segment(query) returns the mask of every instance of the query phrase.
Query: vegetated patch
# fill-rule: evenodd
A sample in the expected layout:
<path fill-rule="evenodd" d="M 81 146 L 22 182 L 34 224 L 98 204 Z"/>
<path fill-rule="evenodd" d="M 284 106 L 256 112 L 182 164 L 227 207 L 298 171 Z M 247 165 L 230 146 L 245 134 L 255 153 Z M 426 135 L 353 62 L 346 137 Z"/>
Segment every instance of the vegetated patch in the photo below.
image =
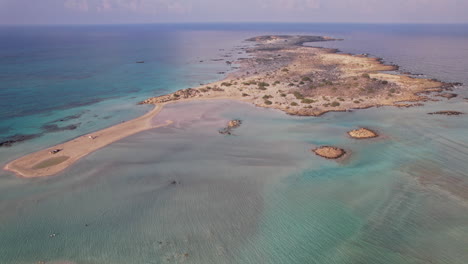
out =
<path fill-rule="evenodd" d="M 297 99 L 304 99 L 304 97 L 300 92 L 296 91 L 294 91 L 293 94 L 296 98 Z"/>
<path fill-rule="evenodd" d="M 307 98 L 305 98 L 301 100 L 301 103 L 310 104 L 316 102 L 315 100 Z"/>
<path fill-rule="evenodd" d="M 32 169 L 41 169 L 57 165 L 69 159 L 69 157 L 67 156 L 62 156 L 58 157 L 53 157 L 45 160 L 33 166 Z"/>

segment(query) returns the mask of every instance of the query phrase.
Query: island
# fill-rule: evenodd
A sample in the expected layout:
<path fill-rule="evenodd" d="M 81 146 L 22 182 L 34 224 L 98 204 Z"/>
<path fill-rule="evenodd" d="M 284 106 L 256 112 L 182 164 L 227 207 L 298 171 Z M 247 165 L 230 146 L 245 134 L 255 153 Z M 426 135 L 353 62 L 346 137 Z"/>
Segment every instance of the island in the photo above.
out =
<path fill-rule="evenodd" d="M 337 159 L 341 157 L 346 154 L 346 151 L 340 148 L 335 147 L 331 146 L 322 146 L 312 150 L 316 155 L 329 159 Z"/>
<path fill-rule="evenodd" d="M 365 128 L 361 128 L 353 130 L 347 132 L 350 137 L 357 139 L 365 139 L 378 137 L 378 135 L 375 131 Z"/>
<path fill-rule="evenodd" d="M 166 104 L 196 100 L 232 99 L 251 103 L 261 107 L 279 109 L 291 115 L 308 116 L 319 116 L 331 111 L 343 112 L 366 108 L 381 106 L 411 107 L 420 105 L 424 102 L 434 100 L 434 96 L 439 95 L 446 98 L 451 98 L 446 91 L 451 91 L 455 84 L 445 83 L 432 79 L 416 78 L 410 75 L 397 72 L 398 66 L 384 64 L 382 60 L 364 55 L 344 54 L 335 49 L 321 48 L 303 45 L 306 43 L 338 40 L 329 37 L 311 36 L 270 35 L 255 37 L 247 40 L 248 46 L 244 49 L 249 56 L 229 63 L 237 69 L 222 80 L 194 88 L 183 89 L 169 94 L 150 98 L 139 103 L 155 105 L 153 110 L 141 117 L 117 125 L 22 157 L 7 164 L 4 169 L 11 171 L 22 177 L 37 177 L 53 175 L 63 170 L 84 156 L 120 139 L 145 130 L 155 128 L 150 121 Z M 326 157 L 332 152 L 341 157 L 346 151 L 331 147 L 314 150 L 316 154 L 321 153 Z M 60 152 L 52 155 L 50 151 L 60 148 Z M 170 120 L 160 126 L 171 124 Z M 228 133 L 232 129 L 228 127 Z"/>

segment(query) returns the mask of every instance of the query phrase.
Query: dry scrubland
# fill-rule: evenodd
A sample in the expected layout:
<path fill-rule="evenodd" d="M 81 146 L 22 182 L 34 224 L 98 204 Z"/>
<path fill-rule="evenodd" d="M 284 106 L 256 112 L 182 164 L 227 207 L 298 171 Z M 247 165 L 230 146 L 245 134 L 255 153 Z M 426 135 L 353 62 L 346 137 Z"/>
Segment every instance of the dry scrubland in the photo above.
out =
<path fill-rule="evenodd" d="M 452 88 L 453 84 L 447 84 L 434 80 L 416 78 L 402 74 L 391 74 L 381 72 L 397 70 L 396 66 L 383 64 L 380 59 L 360 55 L 338 54 L 336 50 L 302 46 L 307 42 L 335 40 L 330 38 L 310 36 L 263 36 L 249 39 L 249 41 L 257 42 L 255 46 L 246 50 L 252 57 L 239 60 L 233 63 L 239 64 L 240 68 L 235 72 L 227 76 L 224 80 L 195 88 L 184 89 L 174 93 L 145 100 L 141 104 L 156 104 L 165 102 L 199 98 L 234 98 L 249 102 L 259 106 L 279 109 L 293 115 L 317 116 L 330 111 L 347 111 L 353 109 L 390 105 L 401 107 L 419 106 L 423 101 L 432 100 L 427 95 L 438 95 L 444 97 L 452 94 L 445 91 Z"/>

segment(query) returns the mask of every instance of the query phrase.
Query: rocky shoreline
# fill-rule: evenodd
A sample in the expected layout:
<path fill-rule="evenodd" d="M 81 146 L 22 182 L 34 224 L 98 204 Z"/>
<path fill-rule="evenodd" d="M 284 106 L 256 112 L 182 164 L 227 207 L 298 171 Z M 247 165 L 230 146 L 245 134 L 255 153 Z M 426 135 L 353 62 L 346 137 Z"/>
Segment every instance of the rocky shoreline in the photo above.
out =
<path fill-rule="evenodd" d="M 459 83 L 444 83 L 437 80 L 416 78 L 406 75 L 385 73 L 381 71 L 393 71 L 399 68 L 395 65 L 385 65 L 380 58 L 372 58 L 365 55 L 338 54 L 338 50 L 332 49 L 303 46 L 306 42 L 335 41 L 339 39 L 316 36 L 298 36 L 272 35 L 251 38 L 246 41 L 254 42 L 254 46 L 245 49 L 252 57 L 230 62 L 241 66 L 223 80 L 193 88 L 183 89 L 170 94 L 155 97 L 144 100 L 139 104 L 155 104 L 196 99 L 224 98 L 241 99 L 261 107 L 278 109 L 292 115 L 307 116 L 318 116 L 331 111 L 343 112 L 380 106 L 413 107 L 422 105 L 422 102 L 438 100 L 434 96 L 450 99 L 457 95 L 446 91 L 451 91 Z"/>

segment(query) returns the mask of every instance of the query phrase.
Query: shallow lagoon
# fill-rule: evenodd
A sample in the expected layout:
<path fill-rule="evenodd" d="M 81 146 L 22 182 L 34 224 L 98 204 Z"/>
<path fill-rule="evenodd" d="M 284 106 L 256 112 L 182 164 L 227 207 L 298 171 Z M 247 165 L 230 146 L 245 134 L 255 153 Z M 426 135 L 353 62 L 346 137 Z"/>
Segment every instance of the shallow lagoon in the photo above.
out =
<path fill-rule="evenodd" d="M 465 174 L 466 146 L 468 135 L 446 133 L 449 127 L 462 131 L 467 128 L 467 117 L 430 116 L 425 113 L 438 106 L 406 109 L 388 108 L 362 110 L 350 113 L 331 113 L 319 118 L 290 117 L 279 111 L 257 108 L 248 104 L 229 101 L 208 101 L 168 105 L 154 121 L 158 123 L 169 119 L 174 121 L 173 125 L 140 133 L 113 144 L 88 156 L 60 175 L 35 181 L 33 185 L 26 185 L 15 179 L 2 192 L 8 198 L 2 201 L 0 255 L 6 263 L 29 263 L 40 260 L 69 260 L 79 263 L 372 263 L 463 263 L 468 256 L 464 246 L 467 242 L 466 223 L 468 219 L 466 197 L 468 182 Z M 314 145 L 335 144 L 352 152 L 348 158 L 338 162 L 320 158 L 309 151 Z M 369 126 L 380 132 L 382 137 L 369 140 L 355 140 L 348 137 L 345 131 L 358 126 Z M 243 119 L 243 125 L 234 131 L 235 136 L 222 136 L 217 131 L 233 118 Z"/>

